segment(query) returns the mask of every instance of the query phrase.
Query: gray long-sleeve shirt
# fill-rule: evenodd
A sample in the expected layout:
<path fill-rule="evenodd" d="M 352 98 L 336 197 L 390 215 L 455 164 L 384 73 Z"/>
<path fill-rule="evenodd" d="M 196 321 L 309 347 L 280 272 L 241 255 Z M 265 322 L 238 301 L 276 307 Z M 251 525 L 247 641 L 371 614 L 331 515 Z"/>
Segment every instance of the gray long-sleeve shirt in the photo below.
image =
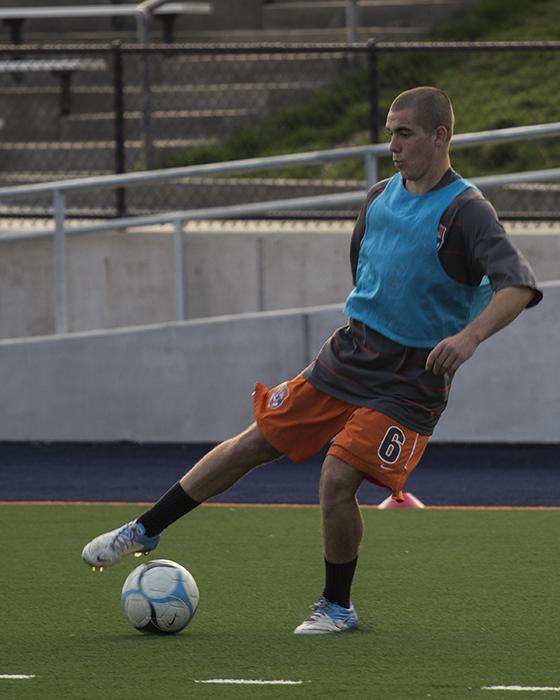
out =
<path fill-rule="evenodd" d="M 406 347 L 389 339 L 354 319 L 350 319 L 348 326 L 337 330 L 325 344 L 317 357 L 303 373 L 306 379 L 319 390 L 355 405 L 373 408 L 421 434 L 431 434 L 447 403 L 451 380 L 447 375 L 436 376 L 424 369 L 429 349 Z M 461 284 L 478 285 L 485 274 L 489 277 L 493 292 L 512 286 L 530 287 L 535 292 L 528 306 L 536 305 L 543 298 L 530 266 L 510 240 L 491 205 L 477 190 L 469 189 L 459 195 L 442 215 L 438 233 L 438 255 L 443 268 L 447 274 Z M 367 209 L 382 192 L 388 180 L 377 183 L 370 191 L 355 224 L 351 242 L 350 261 L 355 280 L 361 241 L 364 235 Z M 434 189 L 446 186 L 460 176 L 449 169 Z"/>

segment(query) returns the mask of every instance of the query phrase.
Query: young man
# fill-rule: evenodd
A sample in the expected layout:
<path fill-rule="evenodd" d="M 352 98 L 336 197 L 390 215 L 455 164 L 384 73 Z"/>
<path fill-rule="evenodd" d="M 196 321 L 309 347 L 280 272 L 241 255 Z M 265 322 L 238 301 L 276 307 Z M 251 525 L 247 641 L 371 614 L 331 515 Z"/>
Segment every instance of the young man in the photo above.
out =
<path fill-rule="evenodd" d="M 254 395 L 255 424 L 211 450 L 151 508 L 134 521 L 98 537 L 86 545 L 81 556 L 91 566 L 100 568 L 118 563 L 126 554 L 151 552 L 164 529 L 204 501 L 226 490 L 254 467 L 285 454 L 295 462 L 306 460 L 334 438 L 322 467 L 320 490 L 325 578 L 325 587 L 310 616 L 294 630 L 298 635 L 338 632 L 356 628 L 359 620 L 349 597 L 364 527 L 355 494 L 364 479 L 389 488 L 396 499 L 402 499 L 402 487 L 419 460 L 446 404 L 452 377 L 482 341 L 512 321 L 525 307 L 535 305 L 542 297 L 530 268 L 508 239 L 494 211 L 478 190 L 451 170 L 448 150 L 455 120 L 450 100 L 444 92 L 429 86 L 402 92 L 391 105 L 386 124 L 390 137 L 390 151 L 398 173 L 372 187 L 355 226 L 351 244 L 351 262 L 355 285 L 344 306 L 350 325 L 337 330 L 303 373 L 271 390 L 257 383 Z"/>

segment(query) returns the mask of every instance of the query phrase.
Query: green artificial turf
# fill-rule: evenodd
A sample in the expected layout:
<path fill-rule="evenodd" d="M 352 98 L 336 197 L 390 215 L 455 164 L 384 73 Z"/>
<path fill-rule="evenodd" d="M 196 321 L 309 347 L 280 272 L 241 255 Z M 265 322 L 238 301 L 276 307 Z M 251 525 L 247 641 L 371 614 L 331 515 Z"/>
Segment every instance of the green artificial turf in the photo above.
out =
<path fill-rule="evenodd" d="M 202 507 L 165 532 L 156 556 L 178 560 L 194 574 L 201 592 L 200 608 L 190 626 L 176 637 L 147 637 L 132 629 L 120 611 L 120 590 L 125 577 L 139 561 L 133 558 L 101 574 L 91 573 L 79 557 L 86 540 L 138 514 L 139 508 L 108 506 L 5 506 L 0 509 L 0 526 L 2 534 L 0 674 L 33 674 L 30 680 L 0 680 L 0 698 L 112 698 L 119 700 L 174 698 L 379 698 L 391 700 L 423 698 L 506 698 L 513 693 L 480 689 L 487 685 L 560 686 L 560 643 L 557 631 L 557 511 L 364 511 L 366 531 L 353 597 L 362 624 L 359 632 L 317 637 L 294 636 L 292 632 L 322 588 L 322 563 L 319 545 L 319 512 L 317 508 Z M 194 682 L 217 678 L 304 681 L 300 686 L 211 685 Z"/>

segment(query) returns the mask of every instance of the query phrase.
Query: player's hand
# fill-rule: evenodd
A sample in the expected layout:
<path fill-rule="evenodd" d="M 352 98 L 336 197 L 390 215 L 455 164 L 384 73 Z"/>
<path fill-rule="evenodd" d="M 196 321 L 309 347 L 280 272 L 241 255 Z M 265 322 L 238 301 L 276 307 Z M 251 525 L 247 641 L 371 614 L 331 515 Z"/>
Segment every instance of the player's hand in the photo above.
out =
<path fill-rule="evenodd" d="M 478 345 L 477 340 L 467 333 L 462 332 L 444 339 L 431 351 L 427 358 L 425 369 L 436 375 L 450 374 L 454 374 L 461 365 L 473 355 Z"/>

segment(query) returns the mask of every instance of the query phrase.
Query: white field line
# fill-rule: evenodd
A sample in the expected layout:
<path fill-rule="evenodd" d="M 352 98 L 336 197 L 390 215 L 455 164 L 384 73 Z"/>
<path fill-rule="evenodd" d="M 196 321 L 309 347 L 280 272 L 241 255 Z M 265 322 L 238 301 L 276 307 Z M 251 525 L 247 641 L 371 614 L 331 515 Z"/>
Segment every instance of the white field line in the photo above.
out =
<path fill-rule="evenodd" d="M 0 674 L 0 679 L 11 680 L 31 679 L 36 677 L 34 675 L 20 674 Z"/>
<path fill-rule="evenodd" d="M 502 685 L 498 685 L 494 686 L 485 686 L 481 688 L 484 690 L 496 690 L 509 691 L 532 692 L 560 692 L 560 687 L 534 686 L 528 686 L 512 685 L 508 686 Z"/>
<path fill-rule="evenodd" d="M 215 678 L 216 679 L 199 680 L 195 680 L 194 683 L 207 684 L 237 684 L 260 685 L 299 685 L 303 684 L 303 681 L 284 680 L 270 680 L 248 679 L 237 679 Z"/>

